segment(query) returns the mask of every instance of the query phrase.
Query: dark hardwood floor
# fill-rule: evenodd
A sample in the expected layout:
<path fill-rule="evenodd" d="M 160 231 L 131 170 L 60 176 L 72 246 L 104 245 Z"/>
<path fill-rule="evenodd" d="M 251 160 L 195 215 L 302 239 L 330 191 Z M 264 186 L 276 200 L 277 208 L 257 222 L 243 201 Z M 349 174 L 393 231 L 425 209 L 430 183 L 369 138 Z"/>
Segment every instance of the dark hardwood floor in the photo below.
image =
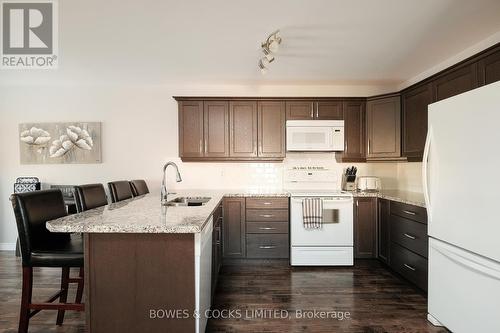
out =
<path fill-rule="evenodd" d="M 241 265 L 227 265 L 222 268 L 217 289 L 213 315 L 219 315 L 218 310 L 227 310 L 222 314 L 227 315 L 228 310 L 233 310 L 232 316 L 242 318 L 210 319 L 206 332 L 408 332 L 447 332 L 446 330 L 434 327 L 426 321 L 426 300 L 423 294 L 385 269 L 376 261 L 365 260 L 356 262 L 355 268 L 292 268 L 285 264 L 265 263 Z M 21 264 L 12 252 L 0 252 L 0 332 L 17 332 L 21 284 Z M 62 327 L 55 326 L 56 311 L 43 311 L 31 319 L 29 332 L 85 332 L 84 314 L 68 311 Z M 60 274 L 59 269 L 36 269 L 35 274 L 34 299 L 41 300 L 49 296 L 58 289 Z M 329 311 L 330 318 L 320 319 L 306 319 L 296 318 L 296 310 L 309 311 Z M 350 312 L 350 319 L 340 320 L 331 317 L 340 312 Z M 278 310 L 278 314 L 287 318 L 270 318 L 272 310 Z M 76 288 L 72 288 L 68 297 L 74 298 Z M 250 319 L 251 316 L 268 317 Z M 72 274 L 79 273 L 75 269 Z"/>

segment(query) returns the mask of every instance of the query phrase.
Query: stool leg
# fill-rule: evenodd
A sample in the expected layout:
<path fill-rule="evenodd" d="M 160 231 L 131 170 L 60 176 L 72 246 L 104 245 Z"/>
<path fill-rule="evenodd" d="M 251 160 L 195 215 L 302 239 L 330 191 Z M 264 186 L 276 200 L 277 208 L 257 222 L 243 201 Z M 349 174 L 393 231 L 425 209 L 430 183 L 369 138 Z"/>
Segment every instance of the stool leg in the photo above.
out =
<path fill-rule="evenodd" d="M 81 267 L 79 273 L 79 277 L 83 279 L 78 282 L 76 297 L 75 299 L 75 303 L 80 304 L 82 300 L 84 284 L 84 279 L 83 281 L 84 273 L 84 269 L 85 268 Z"/>
<path fill-rule="evenodd" d="M 68 290 L 69 284 L 69 274 L 70 268 L 68 267 L 63 267 L 62 269 L 61 282 L 61 294 L 59 299 L 60 303 L 66 303 L 67 299 Z M 56 323 L 58 325 L 62 325 L 64 318 L 65 310 L 58 310 L 57 318 Z"/>
<path fill-rule="evenodd" d="M 27 333 L 28 329 L 30 314 L 30 310 L 29 306 L 31 302 L 32 294 L 33 276 L 33 272 L 32 267 L 23 267 L 23 275 L 22 288 L 21 305 L 20 314 L 19 329 L 19 333 Z"/>

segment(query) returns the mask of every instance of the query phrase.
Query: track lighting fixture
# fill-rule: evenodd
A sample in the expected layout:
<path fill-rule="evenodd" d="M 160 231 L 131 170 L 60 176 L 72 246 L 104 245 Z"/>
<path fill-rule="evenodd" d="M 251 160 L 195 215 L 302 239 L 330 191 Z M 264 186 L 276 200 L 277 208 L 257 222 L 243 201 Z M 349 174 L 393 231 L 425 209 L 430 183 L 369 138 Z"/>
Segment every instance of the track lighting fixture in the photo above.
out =
<path fill-rule="evenodd" d="M 282 41 L 282 39 L 279 34 L 281 31 L 277 30 L 268 36 L 265 42 L 261 43 L 262 52 L 264 53 L 264 57 L 260 59 L 258 65 L 260 69 L 263 74 L 267 73 L 267 68 L 266 66 L 275 60 L 274 54 L 277 52 Z"/>

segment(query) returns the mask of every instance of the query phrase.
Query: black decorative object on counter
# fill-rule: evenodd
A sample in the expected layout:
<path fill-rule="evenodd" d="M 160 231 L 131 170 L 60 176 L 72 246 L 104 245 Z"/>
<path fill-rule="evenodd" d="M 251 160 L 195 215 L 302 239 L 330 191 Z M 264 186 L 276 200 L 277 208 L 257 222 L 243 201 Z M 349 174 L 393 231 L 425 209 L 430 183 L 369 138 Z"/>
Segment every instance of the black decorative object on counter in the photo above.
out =
<path fill-rule="evenodd" d="M 20 193 L 31 192 L 36 191 L 41 189 L 41 184 L 39 178 L 35 177 L 18 177 L 14 185 L 14 193 Z"/>

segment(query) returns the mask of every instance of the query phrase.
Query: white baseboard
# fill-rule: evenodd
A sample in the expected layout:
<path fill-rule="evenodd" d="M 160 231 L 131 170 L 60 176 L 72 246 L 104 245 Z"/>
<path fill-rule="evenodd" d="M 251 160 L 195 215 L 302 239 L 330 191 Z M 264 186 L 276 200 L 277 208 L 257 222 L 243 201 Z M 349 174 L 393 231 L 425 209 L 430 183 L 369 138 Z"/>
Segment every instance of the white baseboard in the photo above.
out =
<path fill-rule="evenodd" d="M 0 243 L 0 251 L 15 251 L 16 243 Z"/>

